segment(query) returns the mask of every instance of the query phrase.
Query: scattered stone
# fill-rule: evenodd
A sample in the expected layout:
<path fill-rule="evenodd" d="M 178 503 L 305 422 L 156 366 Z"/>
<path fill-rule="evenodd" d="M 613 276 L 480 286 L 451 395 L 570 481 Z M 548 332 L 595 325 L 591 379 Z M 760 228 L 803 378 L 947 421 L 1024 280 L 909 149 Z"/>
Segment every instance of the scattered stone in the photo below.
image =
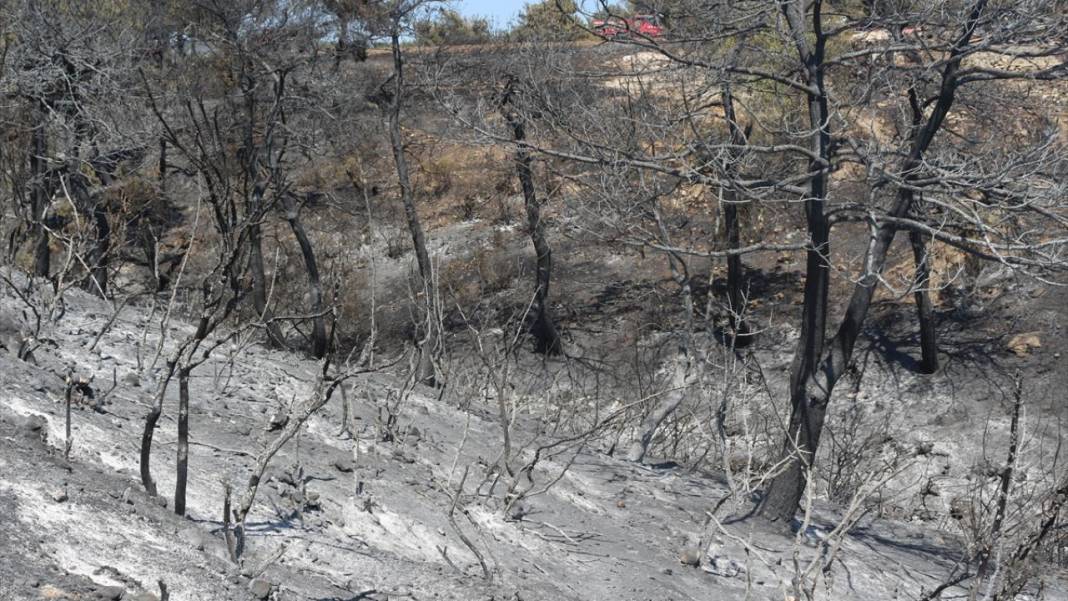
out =
<path fill-rule="evenodd" d="M 275 413 L 273 414 L 268 423 L 267 431 L 275 431 L 283 429 L 289 421 L 289 415 L 284 409 L 280 409 Z"/>
<path fill-rule="evenodd" d="M 670 568 L 663 568 L 661 571 L 662 574 L 670 576 L 673 575 L 673 570 Z"/>
<path fill-rule="evenodd" d="M 699 566 L 701 562 L 701 555 L 700 550 L 695 547 L 684 548 L 680 553 L 679 560 L 681 564 L 693 567 Z"/>
<path fill-rule="evenodd" d="M 345 457 L 339 459 L 334 462 L 334 467 L 339 471 L 343 473 L 349 473 L 353 472 L 355 468 L 355 464 L 354 460 L 350 457 Z"/>
<path fill-rule="evenodd" d="M 522 520 L 525 516 L 529 514 L 531 510 L 529 506 L 521 501 L 511 504 L 509 511 L 509 517 L 511 520 L 518 521 Z"/>
<path fill-rule="evenodd" d="M 1025 357 L 1031 354 L 1032 351 L 1042 347 L 1038 332 L 1029 332 L 1015 335 L 1010 338 L 1006 345 L 1008 349 L 1019 357 Z"/>
<path fill-rule="evenodd" d="M 320 507 L 320 494 L 316 492 L 307 492 L 305 499 L 305 506 L 310 509 L 316 509 Z"/>
<path fill-rule="evenodd" d="M 703 570 L 708 573 L 720 576 L 732 578 L 744 573 L 746 568 L 734 560 L 723 556 L 711 557 L 707 565 L 703 567 Z"/>
<path fill-rule="evenodd" d="M 249 589 L 253 596 L 258 599 L 265 600 L 269 597 L 272 591 L 272 584 L 262 579 L 253 579 L 249 585 Z"/>
<path fill-rule="evenodd" d="M 65 489 L 59 489 L 51 493 L 52 500 L 58 503 L 62 503 L 67 501 L 69 497 Z"/>
<path fill-rule="evenodd" d="M 27 434 L 35 434 L 44 430 L 48 423 L 46 418 L 40 415 L 29 415 L 25 416 L 17 416 L 12 421 L 18 429 Z"/>
<path fill-rule="evenodd" d="M 123 587 L 115 586 L 105 586 L 103 587 L 99 587 L 96 592 L 97 597 L 103 599 L 110 601 L 117 601 L 123 598 L 125 591 Z"/>

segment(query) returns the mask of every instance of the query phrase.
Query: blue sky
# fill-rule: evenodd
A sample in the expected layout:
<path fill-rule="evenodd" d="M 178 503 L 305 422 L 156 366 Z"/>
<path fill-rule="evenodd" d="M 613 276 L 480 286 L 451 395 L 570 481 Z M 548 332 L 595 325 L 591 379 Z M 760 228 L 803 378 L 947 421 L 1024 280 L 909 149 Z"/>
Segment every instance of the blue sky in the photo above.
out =
<path fill-rule="evenodd" d="M 462 13 L 471 16 L 475 15 L 489 17 L 494 26 L 503 27 L 518 15 L 522 8 L 526 4 L 526 0 L 457 0 L 451 4 Z"/>

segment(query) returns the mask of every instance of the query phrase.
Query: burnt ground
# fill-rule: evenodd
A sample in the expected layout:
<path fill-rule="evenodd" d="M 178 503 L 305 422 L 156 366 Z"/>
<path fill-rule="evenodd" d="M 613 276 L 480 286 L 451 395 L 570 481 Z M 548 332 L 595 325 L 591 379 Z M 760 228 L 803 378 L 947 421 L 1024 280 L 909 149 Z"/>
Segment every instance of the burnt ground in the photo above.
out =
<path fill-rule="evenodd" d="M 248 551 L 241 566 L 229 562 L 221 534 L 222 481 L 231 481 L 239 492 L 256 456 L 271 437 L 270 418 L 309 393 L 317 365 L 300 357 L 249 345 L 231 358 L 226 352 L 194 373 L 189 515 L 177 518 L 162 501 L 144 496 L 136 474 L 140 426 L 158 369 L 149 368 L 156 335 L 145 306 L 129 306 L 91 352 L 87 347 L 111 314 L 108 304 L 74 291 L 66 315 L 31 362 L 0 357 L 0 510 L 0 591 L 4 599 L 153 598 L 162 579 L 175 599 L 236 599 L 272 596 L 282 599 L 651 599 L 744 598 L 781 599 L 789 590 L 795 541 L 758 530 L 745 520 L 716 529 L 705 517 L 712 504 L 728 493 L 721 476 L 668 463 L 662 468 L 639 467 L 609 456 L 603 446 L 560 445 L 532 472 L 538 493 L 507 511 L 490 467 L 499 455 L 500 433 L 493 406 L 417 388 L 405 396 L 401 381 L 388 370 L 363 376 L 351 387 L 356 438 L 340 433 L 341 407 L 332 401 L 275 460 L 250 518 Z M 832 599 L 916 598 L 945 579 L 962 552 L 959 531 L 945 515 L 954 498 L 974 488 L 978 466 L 999 456 L 1009 378 L 1018 370 L 1026 375 L 1032 441 L 1051 440 L 1058 432 L 1041 427 L 1064 409 L 1055 393 L 1065 386 L 1061 366 L 1064 290 L 991 277 L 979 308 L 942 307 L 940 314 L 944 369 L 931 377 L 915 373 L 916 344 L 908 301 L 877 304 L 858 355 L 859 394 L 844 383 L 838 402 L 870 429 L 888 423 L 898 445 L 928 445 L 894 485 L 899 493 L 844 540 L 840 564 L 825 593 Z M 607 337 L 618 338 L 621 324 L 640 324 L 663 305 L 670 315 L 671 292 L 661 264 L 643 272 L 620 260 L 617 273 L 581 274 L 592 259 L 579 256 L 561 269 L 590 300 L 557 307 L 577 348 L 594 348 Z M 754 310 L 772 327 L 753 350 L 780 391 L 790 356 L 797 277 L 788 264 L 772 259 L 766 268 L 753 264 L 754 283 L 767 301 Z M 104 406 L 75 408 L 72 459 L 63 461 L 62 378 L 67 369 L 91 377 Z M 173 487 L 174 399 L 169 396 L 152 464 L 164 495 Z M 803 540 L 815 544 L 838 520 L 836 505 L 817 504 L 816 528 Z M 1005 347 L 1012 334 L 1039 330 L 1042 346 L 1019 356 Z M 515 437 L 546 443 L 554 440 L 525 418 L 516 422 Z M 679 555 L 699 542 L 710 544 L 697 569 L 680 564 Z M 392 441 L 380 437 L 382 410 L 391 403 L 398 417 Z M 1057 571 L 1043 574 L 1048 599 L 1068 594 Z M 451 521 L 452 496 L 465 468 L 470 474 Z M 462 541 L 461 531 L 479 551 L 492 578 L 485 579 L 477 557 Z M 751 537 L 760 555 L 747 554 L 736 537 Z M 18 312 L 18 302 L 5 291 L 4 311 Z M 813 558 L 817 548 L 801 542 L 799 558 Z M 564 361 L 541 364 L 547 379 Z M 936 493 L 921 492 L 925 479 L 934 481 Z"/>

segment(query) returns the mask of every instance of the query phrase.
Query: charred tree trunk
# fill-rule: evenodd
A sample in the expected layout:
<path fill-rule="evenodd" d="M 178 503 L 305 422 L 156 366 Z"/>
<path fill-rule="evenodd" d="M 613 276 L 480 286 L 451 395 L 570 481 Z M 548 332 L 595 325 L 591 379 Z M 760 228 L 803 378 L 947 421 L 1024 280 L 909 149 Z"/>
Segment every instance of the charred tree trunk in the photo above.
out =
<path fill-rule="evenodd" d="M 556 355 L 562 352 L 562 340 L 552 315 L 548 302 L 552 269 L 552 252 L 546 238 L 544 225 L 541 216 L 541 207 L 533 180 L 532 161 L 529 150 L 523 145 L 526 139 L 525 125 L 521 116 L 509 106 L 514 89 L 509 81 L 502 97 L 501 108 L 504 116 L 511 128 L 516 147 L 515 159 L 517 175 L 523 194 L 529 232 L 536 256 L 535 293 L 532 309 L 533 317 L 531 332 L 535 340 L 535 351 L 545 355 Z"/>
<path fill-rule="evenodd" d="M 32 224 L 34 243 L 34 265 L 33 272 L 35 276 L 44 277 L 49 276 L 51 254 L 49 242 L 49 234 L 45 226 L 49 203 L 46 176 L 47 136 L 43 117 L 40 117 L 35 125 L 32 135 L 32 140 L 30 156 L 30 172 L 32 180 L 31 198 Z"/>
<path fill-rule="evenodd" d="M 393 88 L 388 109 L 388 124 L 389 136 L 397 173 L 406 220 L 412 239 L 425 297 L 425 330 L 417 334 L 420 338 L 420 355 L 416 377 L 419 382 L 435 385 L 434 355 L 437 350 L 439 336 L 436 313 L 434 277 L 425 237 L 416 208 L 400 123 L 400 116 L 404 91 L 403 85 L 403 58 L 400 47 L 398 31 L 396 27 L 391 34 L 391 46 L 393 62 Z"/>
<path fill-rule="evenodd" d="M 159 141 L 158 184 L 158 192 L 161 197 L 165 198 L 167 193 L 167 172 L 168 168 L 167 145 L 166 139 L 161 137 Z"/>
<path fill-rule="evenodd" d="M 792 411 L 782 455 L 786 469 L 773 479 L 761 503 L 758 513 L 770 522 L 786 525 L 791 523 L 807 486 L 809 470 L 816 455 L 833 388 L 848 366 L 896 232 L 895 226 L 882 225 L 875 230 L 864 264 L 868 268 L 855 285 L 845 314 L 833 339 L 823 344 L 827 312 L 827 286 L 830 270 L 825 257 L 829 256 L 828 234 L 829 224 L 822 208 L 827 189 L 827 170 L 821 166 L 829 163 L 828 105 L 823 82 L 823 58 L 826 39 L 821 27 L 821 3 L 817 0 L 812 7 L 816 44 L 810 43 L 805 32 L 803 3 L 799 1 L 786 5 L 784 11 L 805 69 L 806 82 L 812 89 L 808 99 L 810 123 L 814 130 L 812 152 L 819 159 L 808 166 L 817 174 L 810 181 L 810 197 L 806 202 L 807 219 L 812 243 L 808 256 L 801 337 L 792 370 L 790 384 Z M 916 177 L 924 155 L 952 107 L 958 83 L 957 77 L 963 52 L 967 49 L 987 0 L 977 0 L 972 4 L 969 16 L 942 70 L 940 91 L 928 118 L 914 128 L 910 151 L 901 168 L 907 184 Z M 895 219 L 908 216 L 914 200 L 912 187 L 901 186 L 888 214 Z M 908 91 L 913 107 L 921 105 L 913 88 Z"/>
<path fill-rule="evenodd" d="M 175 372 L 177 363 L 173 358 L 167 362 L 166 369 L 157 387 L 152 406 L 145 418 L 145 425 L 142 435 L 139 464 L 141 480 L 147 494 L 154 497 L 159 493 L 151 475 L 150 460 L 154 431 L 162 414 L 163 405 L 168 385 Z"/>
<path fill-rule="evenodd" d="M 824 209 L 828 185 L 828 172 L 824 165 L 830 155 L 829 109 L 823 82 L 823 54 L 826 40 L 822 33 L 819 0 L 812 8 L 816 39 L 814 44 L 806 37 L 804 3 L 797 0 L 784 5 L 783 10 L 801 61 L 805 66 L 803 76 L 806 84 L 812 89 L 807 96 L 808 119 L 812 130 L 809 146 L 813 156 L 807 167 L 813 174 L 805 203 L 805 213 L 810 246 L 806 258 L 806 275 L 799 341 L 792 365 L 789 389 L 792 410 L 782 453 L 787 462 L 787 469 L 771 481 L 759 509 L 760 515 L 772 522 L 790 524 L 807 484 L 807 471 L 815 454 L 825 417 L 826 403 L 830 391 L 814 385 L 824 347 L 827 315 L 830 266 L 829 224 Z"/>
<path fill-rule="evenodd" d="M 108 291 L 108 276 L 111 230 L 107 212 L 102 202 L 98 200 L 93 203 L 92 214 L 95 226 L 95 233 L 96 237 L 90 259 L 91 273 L 91 291 L 106 298 Z"/>
<path fill-rule="evenodd" d="M 262 231 L 259 223 L 249 225 L 249 236 L 250 268 L 252 283 L 251 294 L 254 308 L 260 320 L 264 321 L 267 334 L 268 345 L 275 348 L 287 348 L 285 339 L 278 324 L 273 321 L 273 315 L 268 305 L 266 279 L 262 247 Z"/>
<path fill-rule="evenodd" d="M 918 232 L 913 231 L 908 234 L 912 248 L 915 264 L 915 288 L 914 297 L 920 329 L 921 355 L 921 361 L 920 368 L 923 373 L 931 374 L 936 372 L 939 368 L 937 336 L 935 326 L 934 313 L 929 291 L 930 283 L 930 264 L 928 252 L 928 243 L 924 236 Z"/>
<path fill-rule="evenodd" d="M 746 301 L 744 271 L 741 254 L 730 254 L 727 259 L 727 294 L 730 324 L 732 329 L 732 339 L 734 346 L 744 346 L 751 342 L 750 329 L 744 318 Z M 725 171 L 728 177 L 732 179 L 738 174 L 738 163 L 742 154 L 741 147 L 747 143 L 749 130 L 743 131 L 736 117 L 733 98 L 729 83 L 724 83 L 721 92 L 725 118 L 729 131 L 729 141 L 731 146 Z M 738 216 L 738 205 L 739 199 L 736 189 L 731 185 L 723 190 L 722 208 L 728 249 L 735 250 L 740 247 L 740 226 Z"/>
<path fill-rule="evenodd" d="M 174 502 L 174 512 L 178 515 L 184 516 L 186 508 L 186 494 L 188 474 L 189 420 L 189 382 L 190 372 L 189 368 L 184 367 L 179 370 L 178 376 L 179 392 L 179 404 L 177 426 L 177 437 L 176 480 Z"/>
<path fill-rule="evenodd" d="M 98 194 L 91 194 L 88 189 L 88 182 L 78 175 L 79 182 L 76 187 L 89 209 L 95 230 L 95 239 L 89 257 L 90 272 L 87 284 L 88 291 L 101 295 L 106 298 L 108 289 L 108 272 L 111 241 L 111 231 L 108 213 L 104 204 Z M 112 173 L 105 167 L 98 166 L 91 161 L 94 167 L 94 172 L 103 186 L 110 186 L 115 182 Z"/>
<path fill-rule="evenodd" d="M 310 240 L 299 217 L 299 208 L 292 198 L 287 194 L 283 194 L 283 200 L 286 219 L 300 247 L 308 278 L 311 310 L 313 314 L 312 353 L 316 358 L 323 358 L 328 351 L 327 334 L 323 312 L 323 292 L 316 257 Z"/>

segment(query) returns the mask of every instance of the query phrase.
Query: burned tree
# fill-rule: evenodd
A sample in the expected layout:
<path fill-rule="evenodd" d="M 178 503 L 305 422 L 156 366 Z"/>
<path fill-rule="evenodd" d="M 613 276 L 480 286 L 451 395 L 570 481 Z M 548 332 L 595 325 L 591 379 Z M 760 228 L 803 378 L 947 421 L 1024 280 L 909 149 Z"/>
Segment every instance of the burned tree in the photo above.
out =
<path fill-rule="evenodd" d="M 384 111 L 387 121 L 386 127 L 406 222 L 412 241 L 422 289 L 416 291 L 423 299 L 416 335 L 419 356 L 416 368 L 416 380 L 429 384 L 441 384 L 435 363 L 441 341 L 440 323 L 434 269 L 427 247 L 426 236 L 418 213 L 402 127 L 402 112 L 409 92 L 405 80 L 405 59 L 400 40 L 429 0 L 392 0 L 379 3 L 369 9 L 367 21 L 375 29 L 382 32 L 389 41 L 392 71 L 388 79 L 382 83 L 371 99 Z"/>
<path fill-rule="evenodd" d="M 993 169 L 990 162 L 1003 158 L 981 146 L 943 142 L 948 117 L 958 108 L 958 99 L 978 83 L 1017 78 L 1034 80 L 1065 77 L 1063 64 L 1018 73 L 987 67 L 973 59 L 981 52 L 1014 56 L 1030 45 L 1042 55 L 1063 53 L 1063 41 L 1048 33 L 1046 22 L 1065 20 L 1052 3 L 1040 3 L 1022 12 L 991 7 L 986 0 L 976 0 L 963 6 L 918 8 L 886 17 L 888 27 L 901 22 L 922 24 L 924 38 L 905 42 L 924 62 L 921 72 L 887 59 L 879 81 L 891 82 L 884 94 L 904 104 L 912 116 L 900 149 L 888 153 L 886 140 L 862 140 L 832 131 L 837 103 L 827 81 L 834 70 L 862 57 L 885 57 L 900 49 L 890 43 L 830 57 L 827 44 L 843 30 L 827 28 L 822 3 L 789 2 L 782 6 L 785 25 L 782 35 L 793 43 L 802 77 L 789 83 L 805 96 L 808 116 L 805 212 L 809 235 L 801 332 L 791 372 L 790 392 L 791 412 L 782 453 L 783 471 L 773 479 L 759 508 L 762 517 L 788 527 L 806 490 L 835 386 L 849 365 L 898 230 L 910 231 L 1023 271 L 1059 270 L 1065 267 L 1058 257 L 1063 238 L 1065 204 L 1055 196 L 1038 191 L 1027 181 L 1048 182 L 1064 160 L 1063 149 L 1046 133 L 1017 150 L 1016 159 Z M 846 310 L 832 337 L 825 334 L 829 313 L 828 285 L 831 274 L 831 228 L 834 223 L 856 220 L 869 224 L 869 244 Z M 857 160 L 877 174 L 871 190 L 889 189 L 886 195 L 873 194 L 874 204 L 831 206 L 833 164 Z M 940 215 L 920 211 L 916 198 L 922 193 L 928 206 L 938 205 Z M 1016 216 L 999 227 L 991 227 L 985 220 L 1011 214 Z M 977 206 L 968 201 L 969 190 L 980 190 L 986 200 Z M 961 119 L 978 119 L 982 116 L 968 111 Z M 838 150 L 850 146 L 857 157 Z M 968 211 L 959 211 L 960 204 L 971 205 Z M 920 252 L 921 273 L 927 268 Z"/>
<path fill-rule="evenodd" d="M 516 105 L 520 85 L 516 77 L 506 76 L 499 102 L 500 111 L 512 133 L 515 149 L 516 172 L 523 195 L 529 233 L 536 257 L 535 290 L 531 311 L 533 318 L 530 330 L 535 340 L 535 350 L 545 355 L 556 355 L 562 353 L 562 341 L 549 305 L 549 294 L 552 270 L 552 252 L 545 235 L 545 226 L 542 219 L 541 203 L 538 198 L 534 181 L 532 153 L 526 146 L 526 117 Z"/>
<path fill-rule="evenodd" d="M 298 239 L 312 290 L 312 351 L 325 356 L 329 350 L 318 269 L 311 243 L 302 225 L 287 173 L 291 139 L 289 105 L 295 99 L 287 90 L 287 80 L 297 65 L 274 66 L 269 62 L 272 50 L 281 50 L 281 40 L 308 40 L 306 22 L 276 19 L 277 14 L 260 12 L 257 7 L 229 4 L 227 10 L 215 12 L 199 24 L 201 38 L 213 40 L 222 63 L 204 64 L 194 58 L 165 72 L 143 77 L 144 88 L 172 159 L 183 163 L 198 192 L 193 218 L 196 226 L 202 217 L 211 221 L 212 232 L 194 230 L 190 233 L 187 257 L 198 244 L 214 259 L 202 273 L 185 276 L 197 280 L 194 310 L 199 317 L 195 331 L 166 348 L 162 339 L 157 354 L 166 352 L 165 368 L 157 386 L 145 424 L 141 448 L 141 478 L 148 493 L 157 493 L 150 469 L 152 438 L 171 379 L 178 378 L 178 480 L 175 493 L 175 512 L 184 512 L 188 455 L 190 376 L 218 348 L 251 327 L 265 329 L 269 342 L 282 343 L 281 318 L 274 317 L 268 304 L 265 266 L 263 260 L 263 228 L 278 207 L 285 209 L 285 218 Z M 239 320 L 246 298 L 252 301 L 255 314 Z M 217 88 L 228 92 L 219 103 L 208 95 Z M 300 321 L 306 316 L 286 317 L 287 321 Z M 184 93 L 186 88 L 198 91 L 194 97 Z M 227 87 L 227 82 L 237 82 L 237 87 Z"/>

